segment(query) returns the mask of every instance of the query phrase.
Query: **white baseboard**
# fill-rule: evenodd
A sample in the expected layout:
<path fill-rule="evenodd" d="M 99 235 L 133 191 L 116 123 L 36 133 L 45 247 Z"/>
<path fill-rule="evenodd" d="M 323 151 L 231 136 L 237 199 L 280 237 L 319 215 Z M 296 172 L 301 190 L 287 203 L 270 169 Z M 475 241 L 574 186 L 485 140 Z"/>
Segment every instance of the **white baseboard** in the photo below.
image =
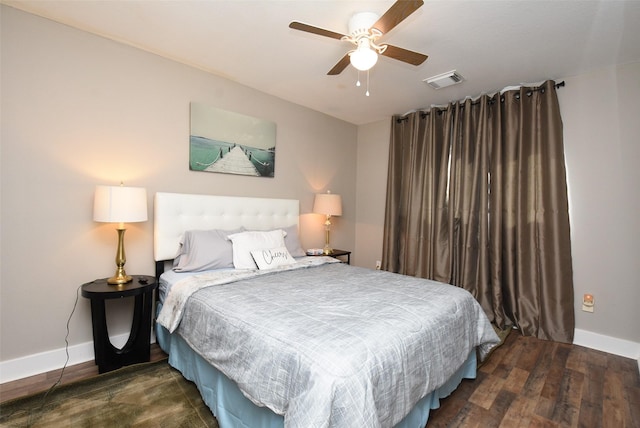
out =
<path fill-rule="evenodd" d="M 66 359 L 66 352 L 63 348 L 11 360 L 0 362 L 0 384 L 62 368 Z M 633 342 L 583 330 L 575 329 L 574 344 L 637 360 L 640 372 L 640 343 Z M 69 366 L 89 361 L 94 360 L 93 342 L 91 341 L 69 347 Z M 128 338 L 128 334 L 122 334 L 111 338 L 111 343 L 118 348 L 123 347 Z M 155 342 L 155 335 L 152 334 L 151 344 Z"/>
<path fill-rule="evenodd" d="M 64 347 L 58 349 L 44 352 L 6 361 L 0 362 L 0 383 L 4 383 L 59 369 L 63 367 L 67 358 L 67 352 Z M 93 340 L 77 345 L 69 346 L 68 351 L 69 357 L 68 366 L 94 360 Z M 128 340 L 129 334 L 126 333 L 109 338 L 111 342 L 116 348 L 122 348 Z M 155 343 L 155 335 L 152 333 L 151 343 Z"/>
<path fill-rule="evenodd" d="M 638 369 L 640 373 L 640 343 L 630 341 L 587 331 L 585 330 L 575 329 L 574 334 L 574 344 L 590 348 L 636 360 L 638 363 Z"/>

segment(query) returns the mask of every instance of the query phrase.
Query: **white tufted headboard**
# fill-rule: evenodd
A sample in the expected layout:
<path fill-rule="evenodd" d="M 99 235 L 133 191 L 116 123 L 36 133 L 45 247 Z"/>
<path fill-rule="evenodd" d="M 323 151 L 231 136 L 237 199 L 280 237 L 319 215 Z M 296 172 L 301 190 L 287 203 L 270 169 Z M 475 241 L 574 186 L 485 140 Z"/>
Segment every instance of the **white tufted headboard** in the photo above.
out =
<path fill-rule="evenodd" d="M 179 241 L 184 231 L 191 230 L 198 230 L 219 229 L 228 230 L 243 226 L 249 230 L 263 230 L 298 225 L 299 217 L 299 200 L 205 195 L 189 194 L 163 193 L 157 192 L 155 196 L 154 205 L 154 258 L 156 262 L 173 259 L 179 248 Z"/>

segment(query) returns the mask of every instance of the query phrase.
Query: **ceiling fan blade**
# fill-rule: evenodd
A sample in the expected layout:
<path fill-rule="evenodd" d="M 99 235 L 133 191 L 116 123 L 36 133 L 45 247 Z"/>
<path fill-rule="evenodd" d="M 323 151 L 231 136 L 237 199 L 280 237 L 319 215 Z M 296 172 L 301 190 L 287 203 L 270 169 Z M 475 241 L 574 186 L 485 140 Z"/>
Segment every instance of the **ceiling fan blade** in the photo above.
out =
<path fill-rule="evenodd" d="M 299 22 L 293 21 L 289 24 L 289 28 L 290 28 L 306 32 L 315 34 L 340 40 L 344 35 L 339 33 L 317 27 Z"/>
<path fill-rule="evenodd" d="M 387 45 L 386 50 L 382 54 L 382 55 L 407 63 L 414 65 L 419 65 L 423 63 L 429 56 L 423 54 L 405 49 L 391 45 Z"/>
<path fill-rule="evenodd" d="M 388 33 L 392 29 L 424 4 L 424 0 L 397 0 L 384 14 L 371 28 L 375 28 L 384 34 Z"/>
<path fill-rule="evenodd" d="M 350 58 L 348 53 L 326 74 L 331 75 L 337 75 L 341 73 L 350 63 Z"/>

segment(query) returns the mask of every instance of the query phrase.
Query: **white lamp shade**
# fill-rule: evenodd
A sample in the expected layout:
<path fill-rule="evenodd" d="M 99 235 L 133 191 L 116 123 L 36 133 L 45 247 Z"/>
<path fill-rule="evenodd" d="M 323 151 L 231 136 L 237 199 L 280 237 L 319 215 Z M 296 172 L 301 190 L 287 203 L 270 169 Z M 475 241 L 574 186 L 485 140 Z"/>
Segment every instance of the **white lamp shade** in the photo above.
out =
<path fill-rule="evenodd" d="M 147 221 L 148 217 L 147 210 L 147 197 L 145 188 L 117 186 L 100 186 L 96 186 L 94 202 L 94 214 L 93 218 L 95 222 L 129 223 Z"/>
<path fill-rule="evenodd" d="M 316 194 L 315 197 L 313 211 L 315 213 L 334 216 L 342 216 L 342 205 L 341 196 L 337 194 L 325 193 L 323 194 Z"/>

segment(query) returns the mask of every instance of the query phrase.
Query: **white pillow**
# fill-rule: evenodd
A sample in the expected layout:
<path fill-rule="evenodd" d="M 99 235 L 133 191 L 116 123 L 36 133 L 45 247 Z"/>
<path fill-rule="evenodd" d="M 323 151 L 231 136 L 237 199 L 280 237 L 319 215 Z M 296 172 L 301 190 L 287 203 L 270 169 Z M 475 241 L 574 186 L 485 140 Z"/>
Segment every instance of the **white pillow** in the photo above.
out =
<path fill-rule="evenodd" d="M 228 238 L 232 241 L 233 251 L 233 264 L 236 269 L 255 269 L 256 265 L 250 251 L 276 248 L 281 247 L 285 247 L 284 239 L 285 233 L 282 229 L 268 231 L 248 231 L 229 235 Z"/>
<path fill-rule="evenodd" d="M 258 250 L 252 250 L 251 254 L 255 262 L 260 270 L 268 269 L 272 269 L 280 266 L 284 266 L 296 263 L 295 259 L 291 255 L 285 246 L 275 248 Z"/>

